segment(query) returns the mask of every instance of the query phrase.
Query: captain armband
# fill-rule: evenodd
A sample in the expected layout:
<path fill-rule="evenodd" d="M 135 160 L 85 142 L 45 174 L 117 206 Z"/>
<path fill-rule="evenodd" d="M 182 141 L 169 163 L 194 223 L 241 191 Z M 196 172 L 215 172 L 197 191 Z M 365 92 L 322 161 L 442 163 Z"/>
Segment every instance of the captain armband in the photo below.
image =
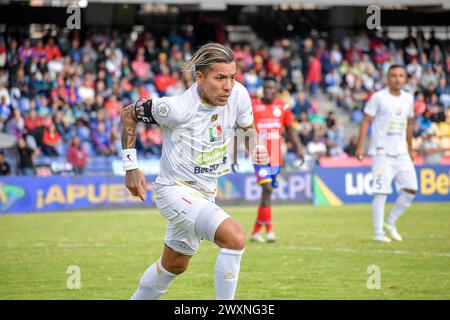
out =
<path fill-rule="evenodd" d="M 157 124 L 157 123 L 152 113 L 153 103 L 152 104 L 152 99 L 141 99 L 143 100 L 138 100 L 135 105 L 135 111 L 136 117 L 138 122 L 142 122 L 146 124 Z"/>

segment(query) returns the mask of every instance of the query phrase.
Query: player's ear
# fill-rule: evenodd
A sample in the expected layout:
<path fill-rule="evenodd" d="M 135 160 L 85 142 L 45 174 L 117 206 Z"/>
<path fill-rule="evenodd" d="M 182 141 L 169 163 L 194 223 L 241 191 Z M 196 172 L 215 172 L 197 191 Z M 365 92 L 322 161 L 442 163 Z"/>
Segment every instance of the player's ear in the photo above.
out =
<path fill-rule="evenodd" d="M 198 84 L 203 85 L 203 84 L 205 80 L 206 76 L 203 72 L 199 71 L 196 71 L 196 77 Z"/>

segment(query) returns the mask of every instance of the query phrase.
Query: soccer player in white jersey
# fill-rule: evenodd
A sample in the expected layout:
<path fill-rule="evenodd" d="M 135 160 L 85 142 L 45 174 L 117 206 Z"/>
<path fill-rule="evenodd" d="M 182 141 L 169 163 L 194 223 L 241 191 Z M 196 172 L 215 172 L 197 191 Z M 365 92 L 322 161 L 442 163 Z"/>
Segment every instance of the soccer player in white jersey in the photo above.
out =
<path fill-rule="evenodd" d="M 161 214 L 168 220 L 162 256 L 146 269 L 132 298 L 136 300 L 147 299 L 157 299 L 166 292 L 169 285 L 175 277 L 185 271 L 191 258 L 197 250 L 202 239 L 206 239 L 217 244 L 220 248 L 215 267 L 215 279 L 216 299 L 234 299 L 239 274 L 241 257 L 244 251 L 245 235 L 243 228 L 222 209 L 214 203 L 217 187 L 217 177 L 228 172 L 236 129 L 241 129 L 247 133 L 246 147 L 255 163 L 267 164 L 267 150 L 263 144 L 259 144 L 254 126 L 251 101 L 248 93 L 242 85 L 235 82 L 236 69 L 235 58 L 231 49 L 216 43 L 211 43 L 201 47 L 192 57 L 185 69 L 195 69 L 196 82 L 187 90 L 179 96 L 140 100 L 123 108 L 121 114 L 121 126 L 122 157 L 126 173 L 125 182 L 127 187 L 133 195 L 145 200 L 145 192 L 149 189 L 142 172 L 138 167 L 135 147 L 136 137 L 136 127 L 138 122 L 158 124 L 162 127 L 163 147 L 160 165 L 160 173 L 153 184 L 154 200 Z"/>
<path fill-rule="evenodd" d="M 364 143 L 369 125 L 372 123 L 371 138 L 368 154 L 372 157 L 373 189 L 372 214 L 373 218 L 374 240 L 384 242 L 392 241 L 385 233 L 386 232 L 393 240 L 402 241 L 402 237 L 398 232 L 395 224 L 397 220 L 412 203 L 418 188 L 416 174 L 412 159 L 413 116 L 414 116 L 413 95 L 401 89 L 406 81 L 406 72 L 403 66 L 393 65 L 388 69 L 387 80 L 387 87 L 374 93 L 368 102 L 364 110 L 365 116 L 360 126 L 356 156 L 360 161 L 364 155 Z M 387 195 L 392 192 L 391 183 L 395 180 L 398 196 L 391 212 L 384 223 L 384 214 Z"/>

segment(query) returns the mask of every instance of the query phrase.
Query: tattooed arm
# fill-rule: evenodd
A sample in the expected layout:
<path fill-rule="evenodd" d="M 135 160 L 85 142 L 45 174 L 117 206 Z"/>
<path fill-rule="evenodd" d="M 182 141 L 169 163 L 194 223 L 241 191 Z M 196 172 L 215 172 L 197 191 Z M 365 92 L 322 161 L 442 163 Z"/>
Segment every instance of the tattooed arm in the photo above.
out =
<path fill-rule="evenodd" d="M 136 142 L 136 129 L 139 115 L 144 114 L 144 103 L 132 103 L 121 110 L 120 118 L 121 126 L 121 139 L 122 149 L 134 149 Z M 139 197 L 143 201 L 145 201 L 146 193 L 149 189 L 143 173 L 140 169 L 136 168 L 137 169 L 126 170 L 125 181 L 126 186 L 133 196 Z"/>

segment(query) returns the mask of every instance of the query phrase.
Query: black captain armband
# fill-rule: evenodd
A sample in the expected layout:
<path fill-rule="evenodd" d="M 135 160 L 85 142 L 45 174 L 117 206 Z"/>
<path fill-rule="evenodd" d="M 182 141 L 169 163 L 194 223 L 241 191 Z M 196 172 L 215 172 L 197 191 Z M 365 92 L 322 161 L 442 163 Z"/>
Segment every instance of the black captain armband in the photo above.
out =
<path fill-rule="evenodd" d="M 155 119 L 152 113 L 153 104 L 152 103 L 152 99 L 141 99 L 143 100 L 138 100 L 135 105 L 135 109 L 136 117 L 138 122 L 142 122 L 148 124 L 158 124 Z"/>

